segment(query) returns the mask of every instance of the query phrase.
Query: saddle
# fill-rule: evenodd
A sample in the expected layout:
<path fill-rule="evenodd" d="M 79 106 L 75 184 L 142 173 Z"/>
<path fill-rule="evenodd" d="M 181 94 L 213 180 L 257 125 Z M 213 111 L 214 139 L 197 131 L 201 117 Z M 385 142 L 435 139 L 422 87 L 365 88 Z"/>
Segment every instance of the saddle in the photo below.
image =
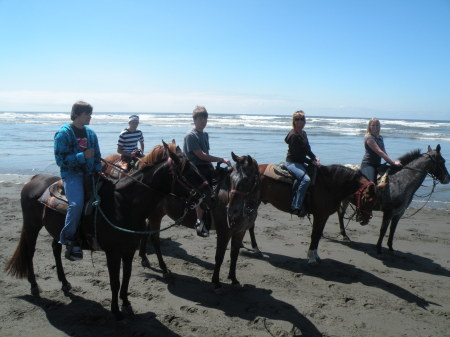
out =
<path fill-rule="evenodd" d="M 283 163 L 278 164 L 268 164 L 265 171 L 264 171 L 263 175 L 275 180 L 293 185 L 296 183 L 296 179 L 287 169 Z M 316 167 L 313 165 L 309 165 L 307 168 L 307 173 L 311 179 L 311 183 L 309 187 L 314 186 L 316 177 Z"/>
<path fill-rule="evenodd" d="M 278 181 L 288 184 L 292 186 L 292 191 L 293 195 L 294 195 L 298 185 L 300 183 L 287 169 L 283 163 L 278 164 L 268 164 L 263 174 L 265 176 Z M 309 215 L 311 212 L 311 197 L 310 188 L 315 185 L 317 169 L 316 165 L 309 165 L 306 170 L 311 179 L 311 183 L 308 189 L 304 198 L 304 208 L 305 206 Z"/>
<path fill-rule="evenodd" d="M 94 196 L 91 192 L 92 188 L 91 184 L 89 182 L 85 188 L 85 201 L 83 214 L 77 232 L 77 237 L 81 238 L 84 243 L 93 250 L 100 250 L 100 249 L 93 234 L 93 230 L 88 219 L 91 216 L 93 208 L 92 204 Z M 61 214 L 66 215 L 69 206 L 62 180 L 62 178 L 48 187 L 38 199 L 38 202 L 42 203 L 45 206 Z M 98 187 L 99 189 L 101 185 L 101 180 Z"/>

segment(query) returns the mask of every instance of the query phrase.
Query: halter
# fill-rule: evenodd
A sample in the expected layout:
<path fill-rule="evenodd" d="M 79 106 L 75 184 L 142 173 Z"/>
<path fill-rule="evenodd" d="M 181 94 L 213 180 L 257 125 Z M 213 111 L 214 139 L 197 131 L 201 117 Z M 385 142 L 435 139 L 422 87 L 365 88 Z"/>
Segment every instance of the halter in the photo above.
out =
<path fill-rule="evenodd" d="M 209 185 L 208 181 L 204 180 L 198 187 L 194 187 L 181 173 L 184 171 L 187 161 L 188 160 L 182 160 L 181 169 L 179 173 L 171 157 L 169 156 L 167 160 L 169 164 L 171 173 L 174 179 L 172 179 L 171 192 L 170 194 L 175 196 L 174 192 L 175 188 L 175 183 L 177 183 L 182 187 L 189 192 L 189 196 L 186 200 L 186 203 L 188 203 L 194 198 L 198 196 L 198 200 L 197 204 L 201 203 L 204 198 L 205 198 L 205 194 L 199 191 L 204 187 Z M 196 204 L 192 203 L 189 209 L 194 209 L 196 206 Z"/>
<path fill-rule="evenodd" d="M 231 189 L 228 193 L 228 202 L 226 207 L 227 211 L 231 205 L 235 195 L 239 195 L 244 198 L 243 203 L 242 212 L 242 216 L 249 215 L 257 210 L 258 206 L 259 206 L 259 202 L 255 203 L 255 207 L 249 207 L 247 197 L 253 193 L 255 189 L 259 186 L 260 179 L 259 174 L 255 174 L 254 178 L 254 182 L 248 191 L 244 192 L 237 189 Z M 227 222 L 228 228 L 231 228 L 235 220 L 229 218 L 228 210 L 227 212 Z"/>
<path fill-rule="evenodd" d="M 372 185 L 376 185 L 374 183 L 368 180 L 361 186 L 360 187 L 354 194 L 356 198 L 356 210 L 357 214 L 360 213 L 365 214 L 370 220 L 372 217 L 372 212 L 371 210 L 369 211 L 362 209 L 361 208 L 363 197 L 363 193 L 366 189 L 367 188 Z"/>

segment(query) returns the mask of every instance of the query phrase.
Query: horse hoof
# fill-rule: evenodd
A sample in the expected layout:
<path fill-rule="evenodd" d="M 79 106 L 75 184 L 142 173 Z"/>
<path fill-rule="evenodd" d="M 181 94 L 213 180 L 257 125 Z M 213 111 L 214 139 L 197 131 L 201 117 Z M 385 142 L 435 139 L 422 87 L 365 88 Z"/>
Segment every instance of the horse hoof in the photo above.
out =
<path fill-rule="evenodd" d="M 134 316 L 134 312 L 131 305 L 123 305 L 122 307 L 121 305 L 121 310 L 125 315 L 130 316 Z"/>
<path fill-rule="evenodd" d="M 41 290 L 39 286 L 34 286 L 36 287 L 31 287 L 31 295 L 34 297 L 40 297 Z"/>
<path fill-rule="evenodd" d="M 166 279 L 171 279 L 173 278 L 173 274 L 172 273 L 170 270 L 166 270 L 168 271 L 163 272 L 163 278 Z"/>
<path fill-rule="evenodd" d="M 343 235 L 343 241 L 347 242 L 351 242 L 350 238 L 346 235 Z"/>
<path fill-rule="evenodd" d="M 143 268 L 147 268 L 150 269 L 151 266 L 149 260 L 147 259 L 142 259 L 141 261 L 141 265 Z"/>
<path fill-rule="evenodd" d="M 259 250 L 260 249 L 256 247 L 256 248 L 253 249 L 255 256 L 263 258 L 261 257 L 263 257 L 263 253 Z"/>
<path fill-rule="evenodd" d="M 65 284 L 63 284 L 62 288 L 61 288 L 63 292 L 67 292 L 71 290 L 72 288 L 71 284 L 68 282 Z"/>

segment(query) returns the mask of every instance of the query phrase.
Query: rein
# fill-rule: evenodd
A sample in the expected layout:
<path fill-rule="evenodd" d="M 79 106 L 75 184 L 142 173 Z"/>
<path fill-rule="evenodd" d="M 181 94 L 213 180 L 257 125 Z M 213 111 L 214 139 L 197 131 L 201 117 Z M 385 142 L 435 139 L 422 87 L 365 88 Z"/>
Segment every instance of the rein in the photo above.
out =
<path fill-rule="evenodd" d="M 183 221 L 189 210 L 195 208 L 194 203 L 189 207 L 185 207 L 183 215 L 172 224 L 162 229 L 149 231 L 140 231 L 130 230 L 113 224 L 104 213 L 100 206 L 102 200 L 98 194 L 99 185 L 98 187 L 99 177 L 95 183 L 94 177 L 92 177 L 93 189 L 95 200 L 92 204 L 95 208 L 94 223 L 94 237 L 97 237 L 96 225 L 97 223 L 97 212 L 100 212 L 106 222 L 115 229 L 125 232 L 141 235 L 149 235 L 164 231 L 174 226 L 178 225 Z M 173 178 L 171 195 L 177 196 L 173 194 L 175 180 L 184 188 L 189 191 L 189 197 L 186 199 L 187 203 L 196 195 L 200 195 L 199 204 L 205 196 L 205 195 L 191 185 L 184 176 L 178 176 L 175 166 L 169 155 L 167 161 Z M 141 184 L 149 189 L 163 195 L 166 194 L 159 191 L 136 179 L 127 172 L 123 172 L 129 177 L 136 182 Z M 125 171 L 113 164 L 109 163 L 102 158 L 101 160 L 108 164 L 116 167 L 123 171 Z M 201 188 L 209 183 L 205 181 L 198 187 Z M 183 171 L 187 161 L 183 161 L 182 170 Z"/>

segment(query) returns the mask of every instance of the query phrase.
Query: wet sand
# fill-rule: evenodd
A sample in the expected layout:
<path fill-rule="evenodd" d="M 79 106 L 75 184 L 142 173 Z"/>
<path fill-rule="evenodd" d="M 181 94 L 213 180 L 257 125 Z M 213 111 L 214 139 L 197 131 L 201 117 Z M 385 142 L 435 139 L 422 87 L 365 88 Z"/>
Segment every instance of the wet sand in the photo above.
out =
<path fill-rule="evenodd" d="M 224 283 L 223 294 L 216 295 L 210 282 L 214 266 L 215 244 L 215 232 L 208 238 L 198 238 L 193 230 L 182 227 L 174 228 L 162 233 L 162 248 L 165 259 L 174 276 L 170 279 L 163 278 L 155 256 L 149 247 L 150 269 L 144 269 L 136 255 L 130 287 L 130 298 L 136 316 L 117 323 L 109 312 L 110 302 L 109 281 L 104 254 L 100 252 L 85 252 L 84 260 L 77 262 L 63 261 L 68 279 L 74 287 L 70 293 L 64 294 L 57 277 L 51 246 L 52 239 L 45 229 L 40 231 L 34 260 L 38 283 L 42 289 L 41 298 L 32 298 L 27 280 L 19 280 L 2 273 L 0 279 L 0 336 L 256 336 L 450 336 L 450 210 L 423 210 L 412 217 L 400 221 L 394 241 L 395 252 L 388 252 L 385 239 L 382 257 L 374 253 L 381 220 L 381 213 L 376 212 L 370 224 L 363 227 L 351 221 L 346 230 L 352 242 L 342 242 L 335 214 L 329 219 L 318 252 L 323 261 L 317 266 L 308 266 L 306 257 L 311 227 L 308 219 L 298 219 L 277 210 L 270 205 L 261 205 L 256 227 L 256 235 L 263 257 L 259 257 L 249 250 L 250 242 L 247 234 L 238 262 L 237 276 L 242 287 L 231 286 L 227 276 L 229 264 L 229 250 L 222 267 L 221 279 Z M 14 251 L 23 225 L 19 199 L 20 189 L 29 177 L 2 175 L 0 181 L 0 261 L 3 267 Z M 165 219 L 163 224 L 170 224 L 169 219 Z"/>

